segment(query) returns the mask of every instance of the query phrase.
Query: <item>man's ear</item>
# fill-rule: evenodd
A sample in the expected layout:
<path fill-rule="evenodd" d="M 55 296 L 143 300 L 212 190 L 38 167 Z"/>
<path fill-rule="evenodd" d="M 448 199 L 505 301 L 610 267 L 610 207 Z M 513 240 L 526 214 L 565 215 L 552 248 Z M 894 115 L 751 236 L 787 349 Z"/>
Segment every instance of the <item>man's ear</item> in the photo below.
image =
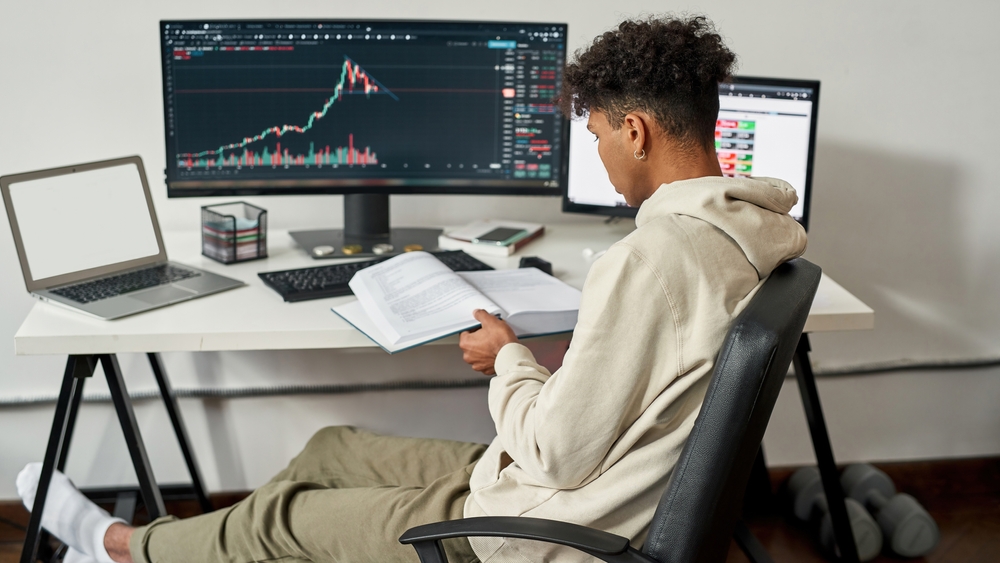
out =
<path fill-rule="evenodd" d="M 626 115 L 624 119 L 623 128 L 626 135 L 627 141 L 634 151 L 642 153 L 646 147 L 646 142 L 650 133 L 649 127 L 646 118 L 639 113 L 633 112 Z"/>

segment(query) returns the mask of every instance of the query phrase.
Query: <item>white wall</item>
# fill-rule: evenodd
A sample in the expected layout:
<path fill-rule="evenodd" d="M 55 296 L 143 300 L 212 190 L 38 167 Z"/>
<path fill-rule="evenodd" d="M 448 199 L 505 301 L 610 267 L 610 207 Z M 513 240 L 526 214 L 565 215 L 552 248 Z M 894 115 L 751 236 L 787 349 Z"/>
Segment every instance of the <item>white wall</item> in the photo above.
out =
<path fill-rule="evenodd" d="M 622 18 L 667 9 L 704 12 L 713 18 L 741 59 L 742 74 L 821 79 L 822 89 L 809 257 L 876 310 L 877 328 L 871 332 L 814 336 L 814 359 L 820 368 L 888 360 L 1000 356 L 999 223 L 1000 191 L 996 189 L 996 138 L 1000 125 L 994 99 L 1000 88 L 999 4 L 987 1 L 818 3 L 797 1 L 664 3 L 644 1 L 458 2 L 285 2 L 251 0 L 204 2 L 6 2 L 0 22 L 0 174 L 137 153 L 144 157 L 164 230 L 196 228 L 201 199 L 166 200 L 160 173 L 164 160 L 157 22 L 162 18 L 235 17 L 366 17 L 567 20 L 574 50 Z M 389 432 L 485 441 L 492 435 L 482 390 L 181 402 L 211 489 L 246 489 L 261 483 L 289 459 L 318 426 L 347 422 Z M 903 459 L 1000 454 L 1000 369 L 846 377 L 821 381 L 820 388 L 838 459 Z M 374 353 L 348 355 L 317 351 L 296 353 L 168 354 L 166 364 L 177 387 L 350 381 L 359 378 L 465 378 L 471 373 L 449 352 L 427 351 L 406 366 Z M 0 225 L 0 397 L 55 394 L 64 358 L 13 356 L 13 335 L 34 302 L 26 295 L 6 225 Z M 554 222 L 580 219 L 561 215 L 555 198 L 394 197 L 394 223 L 417 225 L 461 223 L 471 216 L 506 216 Z M 81 417 L 68 468 L 72 476 L 83 485 L 122 483 L 133 479 L 111 408 L 89 404 Z M 0 498 L 14 497 L 13 477 L 24 462 L 42 458 L 52 407 L 0 408 Z M 811 462 L 810 448 L 794 384 L 782 393 L 765 445 L 773 465 Z M 260 198 L 275 228 L 339 224 L 340 199 L 325 197 Z M 183 480 L 183 468 L 160 405 L 142 402 L 136 409 L 160 480 Z M 154 388 L 141 355 L 121 358 L 133 389 Z"/>

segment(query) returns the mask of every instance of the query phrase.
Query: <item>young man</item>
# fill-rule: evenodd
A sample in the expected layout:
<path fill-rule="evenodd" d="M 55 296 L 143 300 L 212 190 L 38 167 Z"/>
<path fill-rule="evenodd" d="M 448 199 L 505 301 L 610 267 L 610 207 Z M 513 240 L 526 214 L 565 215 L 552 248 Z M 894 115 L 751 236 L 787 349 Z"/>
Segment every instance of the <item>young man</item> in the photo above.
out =
<path fill-rule="evenodd" d="M 626 21 L 617 28 L 602 35 L 566 69 L 561 103 L 565 112 L 585 116 L 612 184 L 638 212 L 635 231 L 616 244 L 594 263 L 584 286 L 578 323 L 561 368 L 551 376 L 514 338 L 504 323 L 478 311 L 483 328 L 462 337 L 466 360 L 478 370 L 497 373 L 489 392 L 489 406 L 499 434 L 474 468 L 465 516 L 514 515 L 569 521 L 631 538 L 634 546 L 642 545 L 656 506 L 698 414 L 718 352 L 730 324 L 775 267 L 805 251 L 805 230 L 786 214 L 797 200 L 793 187 L 780 180 L 723 178 L 715 151 L 714 134 L 719 107 L 718 84 L 729 77 L 735 58 L 704 18 Z M 513 540 L 474 538 L 471 544 L 482 561 L 577 561 L 585 558 L 565 548 Z"/>
<path fill-rule="evenodd" d="M 562 106 L 566 112 L 587 118 L 613 186 L 638 210 L 635 230 L 594 263 L 585 284 L 578 323 L 561 369 L 550 375 L 502 322 L 479 310 L 474 313 L 483 328 L 462 335 L 460 344 L 473 368 L 495 376 L 489 389 L 489 408 L 499 434 L 489 447 L 454 442 L 380 437 L 348 428 L 322 429 L 288 468 L 237 506 L 183 521 L 165 518 L 137 530 L 115 521 L 80 495 L 61 474 L 54 478 L 42 525 L 85 555 L 73 554 L 81 561 L 258 561 L 262 560 L 363 562 L 416 561 L 415 553 L 395 541 L 410 526 L 441 520 L 486 515 L 528 516 L 573 522 L 629 537 L 637 547 L 644 541 L 652 515 L 701 406 L 714 361 L 728 327 L 777 265 L 805 251 L 805 232 L 787 213 L 797 199 L 792 187 L 777 179 L 723 179 L 713 146 L 718 107 L 717 84 L 729 77 L 735 58 L 704 18 L 628 21 L 601 36 L 565 70 Z M 496 538 L 453 541 L 446 548 L 452 561 L 583 561 L 582 553 L 545 544 Z M 19 477 L 19 490 L 30 507 L 39 472 L 30 466 Z"/>

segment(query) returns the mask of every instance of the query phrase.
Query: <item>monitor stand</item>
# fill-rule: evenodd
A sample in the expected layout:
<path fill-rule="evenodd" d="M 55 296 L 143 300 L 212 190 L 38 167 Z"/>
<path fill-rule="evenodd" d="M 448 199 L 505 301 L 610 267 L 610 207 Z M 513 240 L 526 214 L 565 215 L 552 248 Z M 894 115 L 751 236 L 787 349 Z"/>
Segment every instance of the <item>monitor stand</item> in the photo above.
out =
<path fill-rule="evenodd" d="M 382 256 L 402 253 L 407 249 L 432 251 L 438 249 L 438 236 L 442 233 L 442 229 L 422 228 L 389 228 L 389 194 L 346 194 L 344 198 L 344 229 L 331 229 L 296 231 L 289 233 L 299 246 L 315 259 L 369 257 L 377 255 L 376 250 L 383 250 L 389 247 L 375 245 L 390 245 L 392 249 L 382 252 Z M 323 252 L 330 249 L 322 247 L 333 247 L 333 252 Z"/>

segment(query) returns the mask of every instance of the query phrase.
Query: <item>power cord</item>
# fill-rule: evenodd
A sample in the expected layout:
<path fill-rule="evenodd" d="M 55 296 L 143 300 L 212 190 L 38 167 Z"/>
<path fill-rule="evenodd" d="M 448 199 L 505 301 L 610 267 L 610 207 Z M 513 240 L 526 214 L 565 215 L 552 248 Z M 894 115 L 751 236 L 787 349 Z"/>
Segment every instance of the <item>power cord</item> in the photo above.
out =
<path fill-rule="evenodd" d="M 470 379 L 439 381 L 428 381 L 424 380 L 375 383 L 312 385 L 259 386 L 235 388 L 182 388 L 173 390 L 177 398 L 209 399 L 231 399 L 261 397 L 303 395 L 344 394 L 391 391 L 459 389 L 488 387 L 490 379 L 483 377 Z M 833 377 L 855 375 L 867 375 L 907 371 L 968 370 L 1000 367 L 1000 358 L 982 358 L 926 361 L 897 360 L 831 368 L 813 368 L 817 377 Z M 57 401 L 57 395 L 40 395 L 31 397 L 0 397 L 0 407 L 20 407 L 53 404 Z M 160 400 L 161 396 L 158 390 L 130 391 L 130 397 L 133 401 Z M 85 396 L 82 401 L 90 403 L 107 403 L 112 400 L 109 393 L 100 393 Z"/>
<path fill-rule="evenodd" d="M 928 361 L 894 360 L 834 368 L 814 369 L 816 376 L 829 376 L 862 375 L 908 371 L 958 370 L 981 369 L 995 367 L 1000 367 L 1000 358 L 982 358 L 978 359 L 957 359 Z"/>
<path fill-rule="evenodd" d="M 0 516 L 0 522 L 9 526 L 17 530 L 22 532 L 26 532 L 26 527 L 4 517 Z"/>
<path fill-rule="evenodd" d="M 458 389 L 488 387 L 491 380 L 483 376 L 471 379 L 444 381 L 427 381 L 423 380 L 374 383 L 311 385 L 260 386 L 236 388 L 210 388 L 174 389 L 174 395 L 179 398 L 198 398 L 202 399 L 223 398 L 227 399 L 299 395 L 345 394 L 387 391 Z M 57 395 L 41 395 L 32 397 L 8 397 L 0 398 L 0 407 L 14 407 L 31 406 L 56 403 Z M 132 401 L 153 400 L 161 400 L 160 391 L 154 390 L 135 391 L 128 393 Z M 106 403 L 111 401 L 110 393 L 97 393 L 90 395 L 85 395 L 82 400 L 88 403 Z"/>

